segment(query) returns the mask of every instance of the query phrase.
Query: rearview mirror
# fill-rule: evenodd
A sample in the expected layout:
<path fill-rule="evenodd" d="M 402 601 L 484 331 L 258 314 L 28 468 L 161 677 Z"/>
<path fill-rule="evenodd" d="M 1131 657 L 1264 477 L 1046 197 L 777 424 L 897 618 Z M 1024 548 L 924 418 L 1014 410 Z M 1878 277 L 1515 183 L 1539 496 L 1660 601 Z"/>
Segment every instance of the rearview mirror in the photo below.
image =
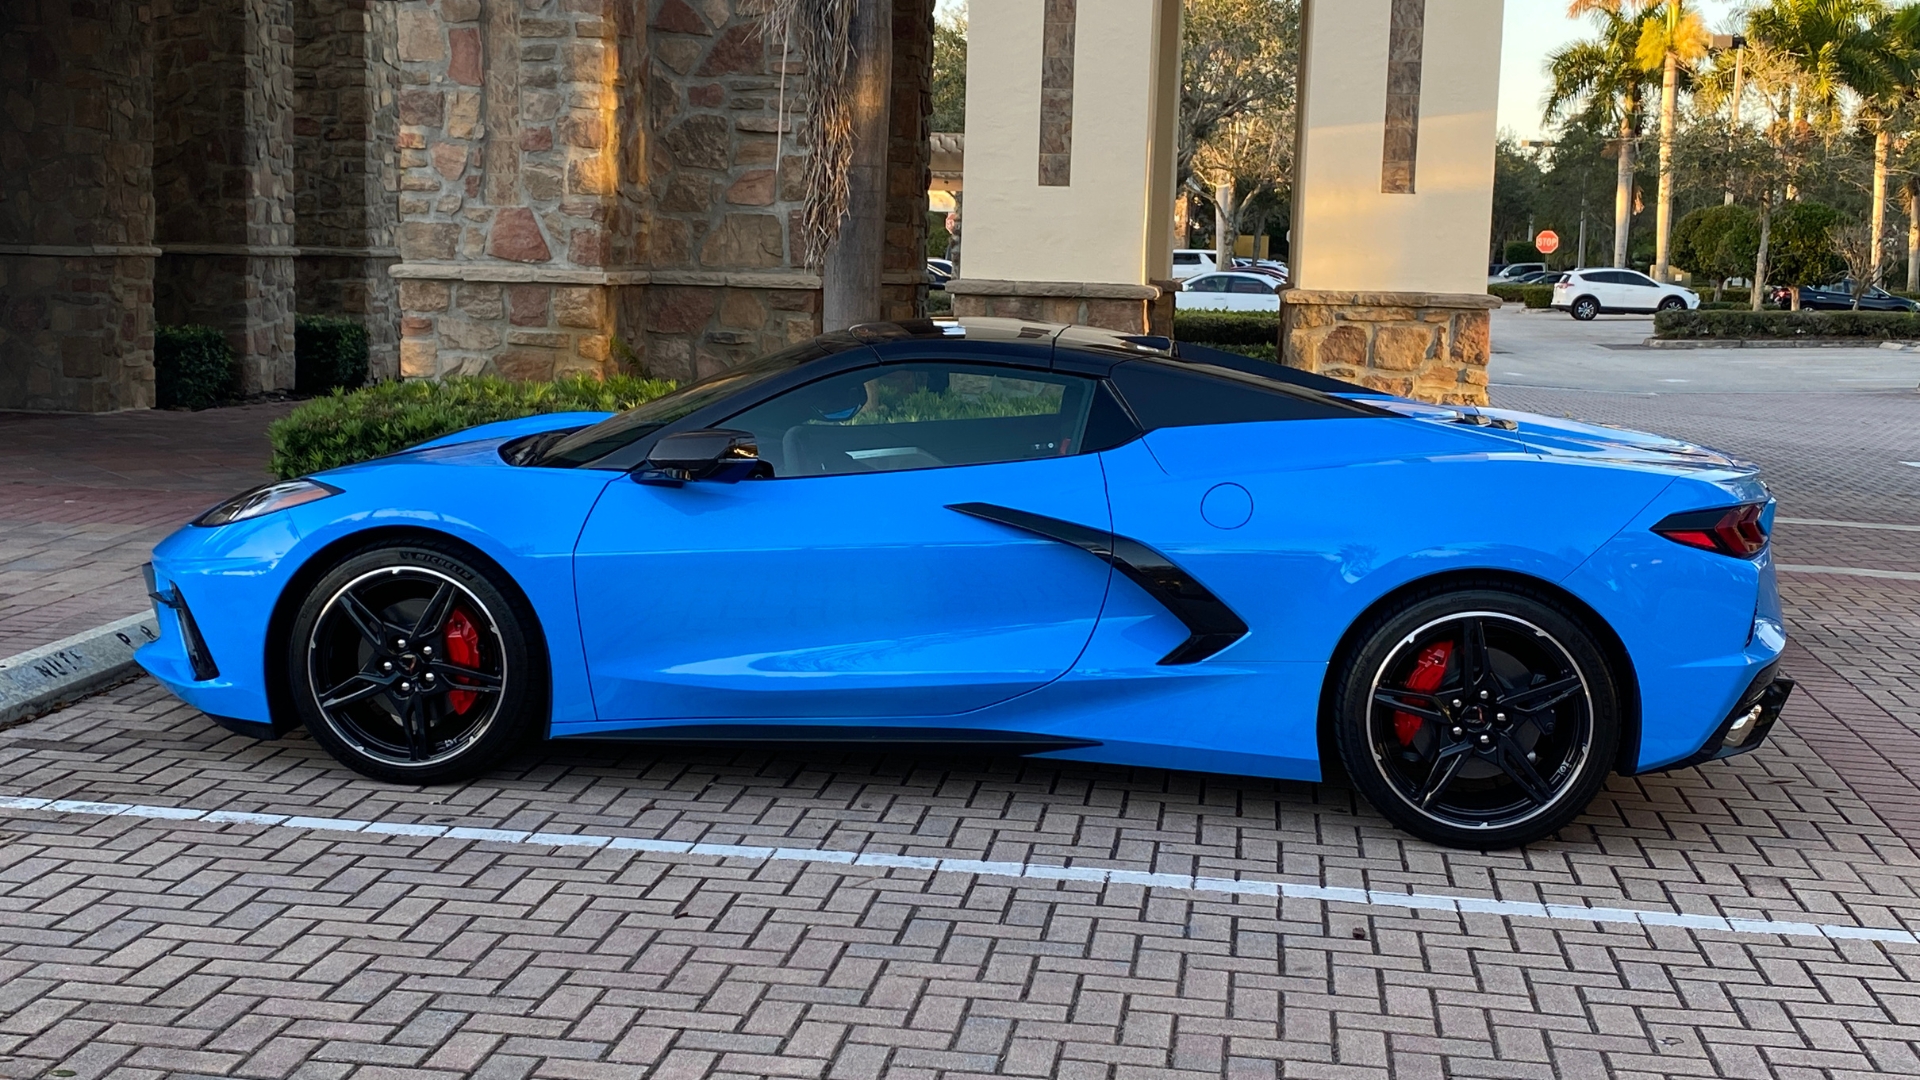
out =
<path fill-rule="evenodd" d="M 733 483 L 747 479 L 770 478 L 773 474 L 772 466 L 758 458 L 756 438 L 752 433 L 734 429 L 708 429 L 670 434 L 658 440 L 643 463 L 633 471 L 633 478 L 639 483 L 678 487 L 690 481 L 710 481 Z"/>

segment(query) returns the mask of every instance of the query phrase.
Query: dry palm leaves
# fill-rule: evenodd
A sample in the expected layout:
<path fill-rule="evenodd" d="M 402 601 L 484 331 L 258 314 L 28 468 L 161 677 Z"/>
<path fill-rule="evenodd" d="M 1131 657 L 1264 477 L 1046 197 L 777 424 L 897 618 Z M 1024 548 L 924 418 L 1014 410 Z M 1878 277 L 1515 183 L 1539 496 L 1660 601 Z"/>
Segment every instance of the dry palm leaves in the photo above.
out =
<path fill-rule="evenodd" d="M 837 236 L 849 203 L 848 173 L 853 155 L 853 134 L 849 84 L 853 68 L 851 29 L 856 0 L 758 0 L 756 4 L 766 38 L 790 40 L 812 83 L 804 119 L 813 144 L 803 171 L 807 195 L 803 210 L 801 236 L 807 266 L 820 267 L 827 250 Z"/>

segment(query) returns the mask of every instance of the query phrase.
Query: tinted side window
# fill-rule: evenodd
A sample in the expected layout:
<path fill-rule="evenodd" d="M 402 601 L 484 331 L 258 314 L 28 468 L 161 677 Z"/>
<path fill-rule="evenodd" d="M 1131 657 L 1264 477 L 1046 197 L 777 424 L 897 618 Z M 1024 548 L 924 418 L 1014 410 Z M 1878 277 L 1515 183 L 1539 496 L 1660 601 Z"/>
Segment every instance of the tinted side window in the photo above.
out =
<path fill-rule="evenodd" d="M 1145 429 L 1285 420 L 1322 419 L 1375 415 L 1375 411 L 1335 397 L 1308 390 L 1263 385 L 1251 375 L 1243 381 L 1228 374 L 1213 375 L 1148 361 L 1133 361 L 1115 367 L 1110 378 Z"/>
<path fill-rule="evenodd" d="M 1273 284 L 1254 278 L 1234 278 L 1232 282 L 1232 292 L 1243 294 L 1271 294 L 1275 292 Z"/>
<path fill-rule="evenodd" d="M 1187 291 L 1202 292 L 1228 292 L 1228 279 L 1218 275 L 1209 275 L 1192 280 L 1186 287 Z"/>
<path fill-rule="evenodd" d="M 1650 278 L 1635 272 L 1623 271 L 1616 274 L 1622 283 L 1642 287 L 1657 287 L 1657 283 Z"/>
<path fill-rule="evenodd" d="M 1063 456 L 1079 452 L 1096 382 L 1082 377 L 1015 368 L 942 362 L 923 362 L 871 367 L 843 373 L 796 388 L 718 424 L 754 433 L 761 458 L 773 465 L 776 478 L 834 475 L 981 464 Z"/>

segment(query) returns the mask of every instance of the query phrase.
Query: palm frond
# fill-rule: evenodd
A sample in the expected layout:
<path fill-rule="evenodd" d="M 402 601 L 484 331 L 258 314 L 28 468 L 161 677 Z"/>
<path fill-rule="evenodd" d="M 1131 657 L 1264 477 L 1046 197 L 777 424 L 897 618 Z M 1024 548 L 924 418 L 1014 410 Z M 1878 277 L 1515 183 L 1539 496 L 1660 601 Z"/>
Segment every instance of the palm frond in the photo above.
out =
<path fill-rule="evenodd" d="M 805 266 L 819 268 L 847 216 L 850 198 L 848 177 L 853 153 L 853 126 L 851 102 L 854 56 L 850 43 L 855 0 L 753 0 L 750 10 L 760 17 L 765 40 L 782 40 L 789 34 L 810 83 L 805 124 L 811 143 L 803 174 L 806 196 L 802 211 L 800 243 Z"/>

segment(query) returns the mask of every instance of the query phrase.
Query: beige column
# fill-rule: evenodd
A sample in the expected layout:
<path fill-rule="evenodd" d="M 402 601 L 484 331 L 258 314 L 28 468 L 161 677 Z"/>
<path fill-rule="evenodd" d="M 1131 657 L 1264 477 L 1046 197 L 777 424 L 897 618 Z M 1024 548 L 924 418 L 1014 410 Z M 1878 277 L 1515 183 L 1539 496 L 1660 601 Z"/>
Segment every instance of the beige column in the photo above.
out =
<path fill-rule="evenodd" d="M 1282 295 L 1284 357 L 1290 365 L 1433 401 L 1485 403 L 1489 312 L 1498 302 L 1486 294 L 1484 267 L 1489 233 L 1503 2 L 1494 0 L 1308 0 L 1303 12 L 1296 186 L 1291 241 L 1293 288 Z"/>
<path fill-rule="evenodd" d="M 960 277 L 948 285 L 957 315 L 998 315 L 1103 326 L 1137 332 L 1170 330 L 1171 298 L 1160 285 L 1169 276 L 1181 0 L 972 0 L 969 12 L 965 260 Z"/>

